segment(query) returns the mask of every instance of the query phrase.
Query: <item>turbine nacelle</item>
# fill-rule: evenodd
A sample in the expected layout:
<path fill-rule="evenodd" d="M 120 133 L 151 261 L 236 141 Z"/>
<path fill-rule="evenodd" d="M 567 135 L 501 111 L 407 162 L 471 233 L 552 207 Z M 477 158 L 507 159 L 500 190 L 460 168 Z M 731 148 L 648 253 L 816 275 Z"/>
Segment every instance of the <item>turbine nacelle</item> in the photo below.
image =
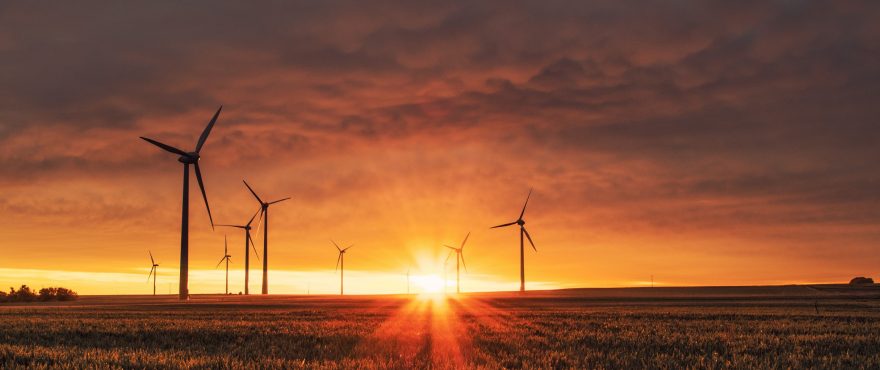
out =
<path fill-rule="evenodd" d="M 183 155 L 178 158 L 178 161 L 185 164 L 193 164 L 197 163 L 200 159 L 200 155 L 198 153 L 194 152 L 190 152 L 185 155 L 186 156 Z"/>

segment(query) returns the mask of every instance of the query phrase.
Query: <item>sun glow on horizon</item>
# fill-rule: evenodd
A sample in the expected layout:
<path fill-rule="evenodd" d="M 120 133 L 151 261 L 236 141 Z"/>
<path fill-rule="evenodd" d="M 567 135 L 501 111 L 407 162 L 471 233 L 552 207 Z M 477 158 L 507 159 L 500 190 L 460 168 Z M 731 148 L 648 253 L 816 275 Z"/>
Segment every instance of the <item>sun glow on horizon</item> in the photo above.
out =
<path fill-rule="evenodd" d="M 412 281 L 419 289 L 421 293 L 425 293 L 434 294 L 443 292 L 444 288 L 444 280 L 438 276 L 434 274 L 428 275 L 420 275 L 412 276 Z"/>

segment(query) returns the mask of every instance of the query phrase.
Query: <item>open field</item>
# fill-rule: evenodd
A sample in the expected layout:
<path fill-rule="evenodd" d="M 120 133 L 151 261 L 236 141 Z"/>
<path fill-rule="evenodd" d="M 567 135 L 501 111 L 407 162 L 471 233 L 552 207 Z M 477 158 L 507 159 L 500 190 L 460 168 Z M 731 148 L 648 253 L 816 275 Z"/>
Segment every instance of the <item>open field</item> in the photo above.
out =
<path fill-rule="evenodd" d="M 820 286 L 590 289 L 532 292 L 524 296 L 510 293 L 469 294 L 445 299 L 440 296 L 367 296 L 342 298 L 329 296 L 197 296 L 183 305 L 170 296 L 84 297 L 78 302 L 0 306 L 0 367 L 125 367 L 176 368 L 180 367 L 371 368 L 451 367 L 484 368 L 643 368 L 793 367 L 880 368 L 880 287 Z"/>

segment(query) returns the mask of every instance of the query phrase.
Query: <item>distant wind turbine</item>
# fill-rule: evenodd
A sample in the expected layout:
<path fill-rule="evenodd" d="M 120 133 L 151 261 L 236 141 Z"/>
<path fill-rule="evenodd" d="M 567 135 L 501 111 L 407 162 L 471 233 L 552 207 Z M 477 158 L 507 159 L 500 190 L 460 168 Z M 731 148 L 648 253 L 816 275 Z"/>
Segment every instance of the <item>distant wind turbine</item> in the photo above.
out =
<path fill-rule="evenodd" d="M 214 226 L 199 166 L 200 152 L 218 117 L 222 109 L 221 106 L 203 131 L 199 139 L 193 152 L 186 152 L 179 149 L 145 137 L 140 138 L 161 148 L 166 151 L 179 155 L 178 161 L 184 164 L 183 183 L 182 210 L 181 239 L 180 270 L 179 295 L 179 299 L 184 300 L 188 299 L 188 263 L 189 197 L 189 169 L 190 165 L 194 165 L 195 173 L 206 207 L 213 231 Z"/>
<path fill-rule="evenodd" d="M 344 295 L 344 256 L 347 250 L 354 246 L 350 245 L 343 249 L 338 246 L 335 241 L 331 241 L 337 249 L 339 254 L 337 260 L 336 269 L 340 271 L 340 295 Z"/>
<path fill-rule="evenodd" d="M 260 207 L 245 225 L 238 225 L 222 224 L 216 226 L 230 227 L 239 228 L 245 230 L 245 261 L 244 270 L 245 274 L 244 287 L 244 294 L 249 295 L 249 255 L 250 249 L 253 249 L 255 256 L 259 261 L 260 259 L 256 249 L 250 232 L 252 223 L 261 209 Z M 259 223 L 258 228 L 257 233 L 259 230 Z"/>
<path fill-rule="evenodd" d="M 155 297 L 156 293 L 156 280 L 158 272 L 157 269 L 159 265 L 160 264 L 156 263 L 151 253 L 151 251 L 149 251 L 152 266 L 147 281 L 149 284 L 149 280 L 152 275 L 153 279 L 153 294 Z"/>
<path fill-rule="evenodd" d="M 525 235 L 528 239 L 533 249 L 537 252 L 536 248 L 528 232 L 524 226 L 525 222 L 523 218 L 532 190 L 530 189 L 526 200 L 518 219 L 516 221 L 491 227 L 493 228 L 497 228 L 510 226 L 516 224 L 520 225 L 520 274 L 521 282 L 520 291 L 525 292 L 524 258 L 524 246 L 523 235 Z"/>
<path fill-rule="evenodd" d="M 228 287 L 229 283 L 229 276 L 228 274 L 229 270 L 229 266 L 231 255 L 228 254 L 228 244 L 227 239 L 225 234 L 224 236 L 224 255 L 215 267 L 215 268 L 219 267 L 221 263 L 226 262 L 226 283 L 225 294 L 228 295 L 229 293 Z"/>
<path fill-rule="evenodd" d="M 447 262 L 451 256 L 452 258 L 453 252 L 456 256 L 456 293 L 460 293 L 459 263 L 459 259 L 467 272 L 466 266 L 463 255 L 463 249 L 467 240 L 469 236 L 470 232 L 469 232 L 464 239 L 459 248 L 452 247 L 447 245 L 443 245 L 451 250 L 446 260 Z"/>
<path fill-rule="evenodd" d="M 262 286 L 262 290 L 261 294 L 265 295 L 268 294 L 268 225 L 269 227 L 268 218 L 268 207 L 273 204 L 281 202 L 292 198 L 288 197 L 269 202 L 264 202 L 249 185 L 246 181 L 242 181 L 260 204 L 261 207 L 260 214 L 261 219 L 264 224 L 264 232 L 263 241 L 264 246 L 263 255 Z"/>

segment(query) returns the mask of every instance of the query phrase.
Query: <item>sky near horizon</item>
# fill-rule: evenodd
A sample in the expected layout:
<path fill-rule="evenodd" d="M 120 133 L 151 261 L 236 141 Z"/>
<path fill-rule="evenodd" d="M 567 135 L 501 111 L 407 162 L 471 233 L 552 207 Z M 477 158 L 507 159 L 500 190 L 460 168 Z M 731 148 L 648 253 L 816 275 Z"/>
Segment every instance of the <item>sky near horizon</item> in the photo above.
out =
<path fill-rule="evenodd" d="M 529 188 L 534 188 L 525 219 L 539 251 L 526 250 L 526 279 L 529 288 L 628 286 L 661 285 L 741 285 L 848 281 L 852 276 L 880 276 L 880 103 L 880 3 L 864 1 L 647 1 L 334 2 L 135 2 L 88 1 L 73 3 L 4 2 L 0 11 L 0 286 L 68 286 L 85 294 L 148 293 L 149 250 L 161 261 L 159 288 L 175 283 L 179 255 L 181 167 L 174 156 L 138 139 L 143 135 L 190 151 L 218 105 L 224 108 L 203 150 L 201 164 L 215 223 L 245 223 L 258 206 L 242 183 L 245 178 L 263 198 L 293 198 L 270 209 L 270 291 L 274 293 L 333 293 L 338 289 L 332 240 L 356 246 L 345 256 L 348 292 L 387 293 L 405 291 L 405 275 L 442 276 L 447 244 L 457 245 L 469 231 L 463 290 L 512 290 L 518 287 L 519 244 L 516 228 L 489 230 L 490 226 L 516 220 Z M 215 268 L 227 234 L 232 257 L 231 291 L 242 291 L 243 234 L 236 229 L 211 228 L 194 177 L 190 177 L 191 293 L 220 292 L 224 272 Z M 259 290 L 260 264 L 251 258 L 251 290 Z"/>

